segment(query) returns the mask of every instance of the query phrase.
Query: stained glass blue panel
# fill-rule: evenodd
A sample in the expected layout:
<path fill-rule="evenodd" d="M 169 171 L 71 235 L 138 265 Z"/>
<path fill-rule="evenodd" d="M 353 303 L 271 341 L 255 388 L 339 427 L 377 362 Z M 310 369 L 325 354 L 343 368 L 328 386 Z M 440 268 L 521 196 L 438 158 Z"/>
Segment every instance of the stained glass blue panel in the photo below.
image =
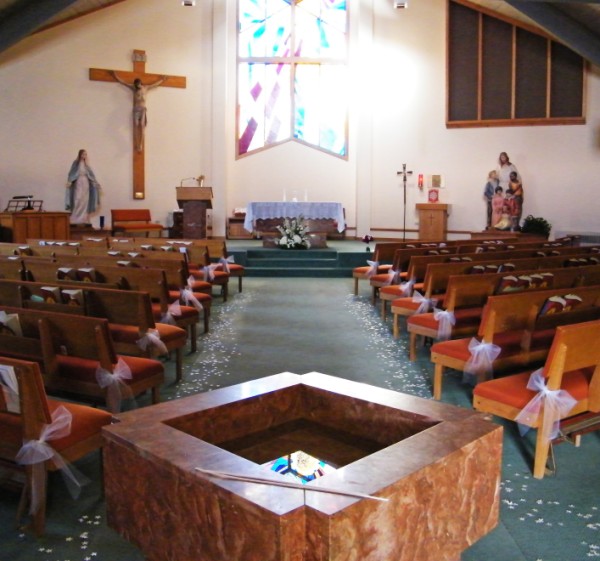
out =
<path fill-rule="evenodd" d="M 289 4 L 282 0 L 247 0 L 240 3 L 238 46 L 238 53 L 240 57 L 260 57 L 289 56 L 291 33 L 291 22 Z"/>
<path fill-rule="evenodd" d="M 338 29 L 323 20 L 303 10 L 296 10 L 295 26 L 296 36 L 301 38 L 297 43 L 296 53 L 298 56 L 311 57 L 321 57 L 333 59 L 344 59 L 346 56 L 346 36 L 343 30 Z"/>

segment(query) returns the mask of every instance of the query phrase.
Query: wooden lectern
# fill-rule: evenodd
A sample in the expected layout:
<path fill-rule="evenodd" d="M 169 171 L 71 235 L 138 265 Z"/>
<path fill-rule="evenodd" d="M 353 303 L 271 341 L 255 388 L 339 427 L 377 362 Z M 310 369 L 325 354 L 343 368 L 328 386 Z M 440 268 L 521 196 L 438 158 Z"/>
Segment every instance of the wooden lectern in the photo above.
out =
<path fill-rule="evenodd" d="M 416 205 L 419 215 L 419 240 L 445 240 L 447 235 L 447 212 L 450 205 L 441 203 L 420 203 Z"/>
<path fill-rule="evenodd" d="M 207 224 L 206 213 L 207 209 L 212 209 L 212 201 L 213 195 L 211 187 L 176 187 L 177 201 L 179 206 L 183 211 L 183 239 L 205 239 L 207 236 Z"/>

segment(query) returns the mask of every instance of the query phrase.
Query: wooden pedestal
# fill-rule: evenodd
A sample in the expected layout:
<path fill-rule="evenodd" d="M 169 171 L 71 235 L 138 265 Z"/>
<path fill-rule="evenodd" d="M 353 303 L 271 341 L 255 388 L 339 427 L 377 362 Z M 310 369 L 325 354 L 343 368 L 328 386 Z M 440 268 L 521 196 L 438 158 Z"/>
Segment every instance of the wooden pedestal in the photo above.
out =
<path fill-rule="evenodd" d="M 420 203 L 416 205 L 419 215 L 419 240 L 445 240 L 447 235 L 447 218 L 449 205 L 440 203 Z"/>

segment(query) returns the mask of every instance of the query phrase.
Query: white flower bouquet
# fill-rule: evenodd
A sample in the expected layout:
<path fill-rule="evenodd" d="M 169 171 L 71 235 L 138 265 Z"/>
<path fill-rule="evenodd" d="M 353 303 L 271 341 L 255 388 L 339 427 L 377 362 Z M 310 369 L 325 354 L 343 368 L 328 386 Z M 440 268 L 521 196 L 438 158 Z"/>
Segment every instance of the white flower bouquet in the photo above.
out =
<path fill-rule="evenodd" d="M 304 221 L 304 219 L 301 215 L 300 217 L 292 219 L 285 218 L 282 226 L 278 226 L 277 228 L 281 235 L 278 241 L 279 246 L 285 249 L 306 249 L 310 248 L 310 242 Z"/>

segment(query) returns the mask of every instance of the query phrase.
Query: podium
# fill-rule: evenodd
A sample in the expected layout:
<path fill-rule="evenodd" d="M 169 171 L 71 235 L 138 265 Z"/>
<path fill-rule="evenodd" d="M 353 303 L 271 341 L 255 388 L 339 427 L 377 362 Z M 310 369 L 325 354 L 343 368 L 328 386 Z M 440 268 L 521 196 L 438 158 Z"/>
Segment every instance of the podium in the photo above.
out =
<path fill-rule="evenodd" d="M 445 240 L 447 233 L 447 218 L 449 205 L 441 203 L 420 203 L 416 205 L 419 215 L 419 240 Z"/>
<path fill-rule="evenodd" d="M 176 187 L 177 202 L 179 206 L 183 211 L 183 239 L 205 239 L 207 236 L 207 226 L 206 211 L 212 208 L 212 201 L 213 195 L 211 187 L 181 187 Z"/>

